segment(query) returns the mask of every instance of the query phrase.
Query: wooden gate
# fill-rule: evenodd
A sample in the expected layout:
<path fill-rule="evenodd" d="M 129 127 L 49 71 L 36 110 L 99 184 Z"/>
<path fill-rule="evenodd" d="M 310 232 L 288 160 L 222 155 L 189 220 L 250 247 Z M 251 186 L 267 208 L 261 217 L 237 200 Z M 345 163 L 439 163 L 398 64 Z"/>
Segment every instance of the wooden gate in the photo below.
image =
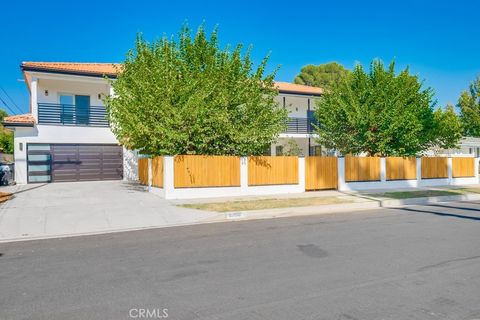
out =
<path fill-rule="evenodd" d="M 338 185 L 338 164 L 337 157 L 310 156 L 305 158 L 305 189 L 308 190 L 335 189 L 337 189 Z"/>

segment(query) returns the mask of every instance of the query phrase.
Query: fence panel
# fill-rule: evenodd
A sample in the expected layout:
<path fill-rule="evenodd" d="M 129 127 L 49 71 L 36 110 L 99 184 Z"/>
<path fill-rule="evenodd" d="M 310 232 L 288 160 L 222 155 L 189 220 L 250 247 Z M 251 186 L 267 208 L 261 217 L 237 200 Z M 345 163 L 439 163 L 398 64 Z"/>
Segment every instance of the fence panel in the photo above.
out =
<path fill-rule="evenodd" d="M 386 180 L 412 180 L 416 179 L 416 157 L 386 157 Z"/>
<path fill-rule="evenodd" d="M 422 165 L 421 168 L 422 175 L 422 179 L 431 179 L 444 178 L 448 178 L 448 158 L 444 157 L 423 157 L 421 160 Z"/>
<path fill-rule="evenodd" d="M 336 189 L 338 186 L 338 162 L 337 157 L 328 157 L 313 156 L 305 158 L 305 190 Z"/>
<path fill-rule="evenodd" d="M 380 181 L 380 157 L 359 157 L 345 156 L 345 181 L 348 182 L 374 181 Z"/>
<path fill-rule="evenodd" d="M 138 161 L 138 172 L 139 180 L 140 184 L 144 185 L 148 185 L 148 158 L 139 158 Z"/>
<path fill-rule="evenodd" d="M 152 186 L 162 188 L 163 186 L 163 167 L 164 159 L 161 155 L 152 159 Z"/>
<path fill-rule="evenodd" d="M 216 187 L 240 186 L 240 158 L 235 156 L 214 156 L 192 155 L 182 155 L 174 157 L 174 188 Z"/>
<path fill-rule="evenodd" d="M 475 165 L 474 163 L 475 159 L 471 157 L 453 157 L 452 160 L 452 175 L 454 178 L 463 177 L 474 177 L 475 175 Z"/>
<path fill-rule="evenodd" d="M 257 185 L 268 185 L 291 184 L 299 184 L 298 171 L 298 157 L 294 156 L 260 156 L 258 157 L 248 157 L 248 185 L 252 186 Z"/>

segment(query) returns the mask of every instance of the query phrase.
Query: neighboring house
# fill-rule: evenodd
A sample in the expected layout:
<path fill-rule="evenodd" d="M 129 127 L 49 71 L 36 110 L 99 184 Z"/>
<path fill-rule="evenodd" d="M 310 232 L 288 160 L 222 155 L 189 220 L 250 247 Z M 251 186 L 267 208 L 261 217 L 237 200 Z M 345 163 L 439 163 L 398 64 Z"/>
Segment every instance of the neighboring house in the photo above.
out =
<path fill-rule="evenodd" d="M 459 143 L 458 148 L 454 149 L 447 149 L 435 150 L 434 153 L 439 154 L 453 155 L 468 154 L 472 154 L 476 157 L 480 157 L 480 137 L 465 137 L 461 139 Z"/>
<path fill-rule="evenodd" d="M 4 118 L 4 126 L 14 130 L 15 179 L 18 184 L 40 182 L 109 180 L 126 178 L 131 179 L 136 177 L 136 154 L 121 147 L 109 127 L 102 98 L 114 92 L 104 77 L 115 79 L 119 65 L 103 63 L 80 63 L 24 62 L 21 67 L 30 96 L 30 113 L 12 116 Z M 281 134 L 278 143 L 271 146 L 271 155 L 281 154 L 281 146 L 289 139 L 294 139 L 302 149 L 304 155 L 312 154 L 320 154 L 320 148 L 313 143 L 312 134 L 312 112 L 315 99 L 322 94 L 323 89 L 281 82 L 276 82 L 279 91 L 278 102 L 290 111 L 287 132 Z"/>

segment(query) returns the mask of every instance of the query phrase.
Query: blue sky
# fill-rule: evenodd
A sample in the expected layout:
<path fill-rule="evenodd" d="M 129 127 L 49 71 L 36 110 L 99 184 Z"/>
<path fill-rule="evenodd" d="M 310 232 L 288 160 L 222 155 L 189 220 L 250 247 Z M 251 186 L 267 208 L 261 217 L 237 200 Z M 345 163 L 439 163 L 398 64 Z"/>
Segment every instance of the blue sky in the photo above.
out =
<path fill-rule="evenodd" d="M 253 45 L 253 57 L 257 61 L 271 51 L 270 67 L 282 66 L 276 76 L 279 81 L 292 81 L 303 65 L 336 61 L 351 69 L 358 62 L 368 65 L 372 59 L 379 58 L 387 63 L 393 59 L 397 61 L 397 69 L 409 66 L 412 73 L 416 74 L 435 90 L 439 105 L 456 102 L 459 95 L 480 72 L 480 27 L 478 20 L 480 1 L 420 1 L 302 1 L 294 2 L 244 1 L 238 2 L 176 1 L 44 1 L 3 1 L 2 6 L 0 61 L 0 85 L 25 113 L 28 109 L 28 92 L 24 83 L 17 80 L 22 78 L 19 66 L 22 61 L 121 62 L 128 49 L 132 47 L 137 32 L 142 32 L 148 41 L 162 36 L 176 34 L 185 19 L 193 29 L 205 20 L 207 30 L 218 24 L 222 45 L 240 43 Z M 0 89 L 0 97 L 19 113 Z"/>

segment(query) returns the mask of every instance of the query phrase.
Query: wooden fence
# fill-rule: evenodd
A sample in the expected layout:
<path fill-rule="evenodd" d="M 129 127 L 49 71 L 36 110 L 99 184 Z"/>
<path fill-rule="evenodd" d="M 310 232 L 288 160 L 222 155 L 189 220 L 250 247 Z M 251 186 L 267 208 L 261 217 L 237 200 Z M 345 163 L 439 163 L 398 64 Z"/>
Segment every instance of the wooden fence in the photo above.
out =
<path fill-rule="evenodd" d="M 240 186 L 240 157 L 232 156 L 213 156 L 191 155 L 182 155 L 174 157 L 174 188 L 216 187 Z"/>
<path fill-rule="evenodd" d="M 380 157 L 359 157 L 345 156 L 345 181 L 348 182 L 376 181 L 380 181 Z"/>
<path fill-rule="evenodd" d="M 140 184 L 144 185 L 148 185 L 148 174 L 149 176 L 148 167 L 148 159 L 146 158 L 139 158 L 138 161 L 138 175 Z"/>
<path fill-rule="evenodd" d="M 416 157 L 386 157 L 386 180 L 416 180 Z"/>
<path fill-rule="evenodd" d="M 152 186 L 161 188 L 162 186 L 163 188 L 163 173 L 164 159 L 161 155 L 157 157 L 153 158 L 151 163 L 152 169 Z"/>
<path fill-rule="evenodd" d="M 454 178 L 467 177 L 474 177 L 475 175 L 475 162 L 474 164 L 475 159 L 471 157 L 453 157 L 452 160 L 452 175 Z"/>
<path fill-rule="evenodd" d="M 305 190 L 337 189 L 338 184 L 338 157 L 328 157 L 313 156 L 305 158 Z"/>
<path fill-rule="evenodd" d="M 448 157 L 423 157 L 421 160 L 421 179 L 425 179 L 448 178 Z"/>
<path fill-rule="evenodd" d="M 299 184 L 298 169 L 298 157 L 294 156 L 260 156 L 258 157 L 248 157 L 248 185 L 252 186 L 259 185 L 269 185 L 292 184 Z"/>

